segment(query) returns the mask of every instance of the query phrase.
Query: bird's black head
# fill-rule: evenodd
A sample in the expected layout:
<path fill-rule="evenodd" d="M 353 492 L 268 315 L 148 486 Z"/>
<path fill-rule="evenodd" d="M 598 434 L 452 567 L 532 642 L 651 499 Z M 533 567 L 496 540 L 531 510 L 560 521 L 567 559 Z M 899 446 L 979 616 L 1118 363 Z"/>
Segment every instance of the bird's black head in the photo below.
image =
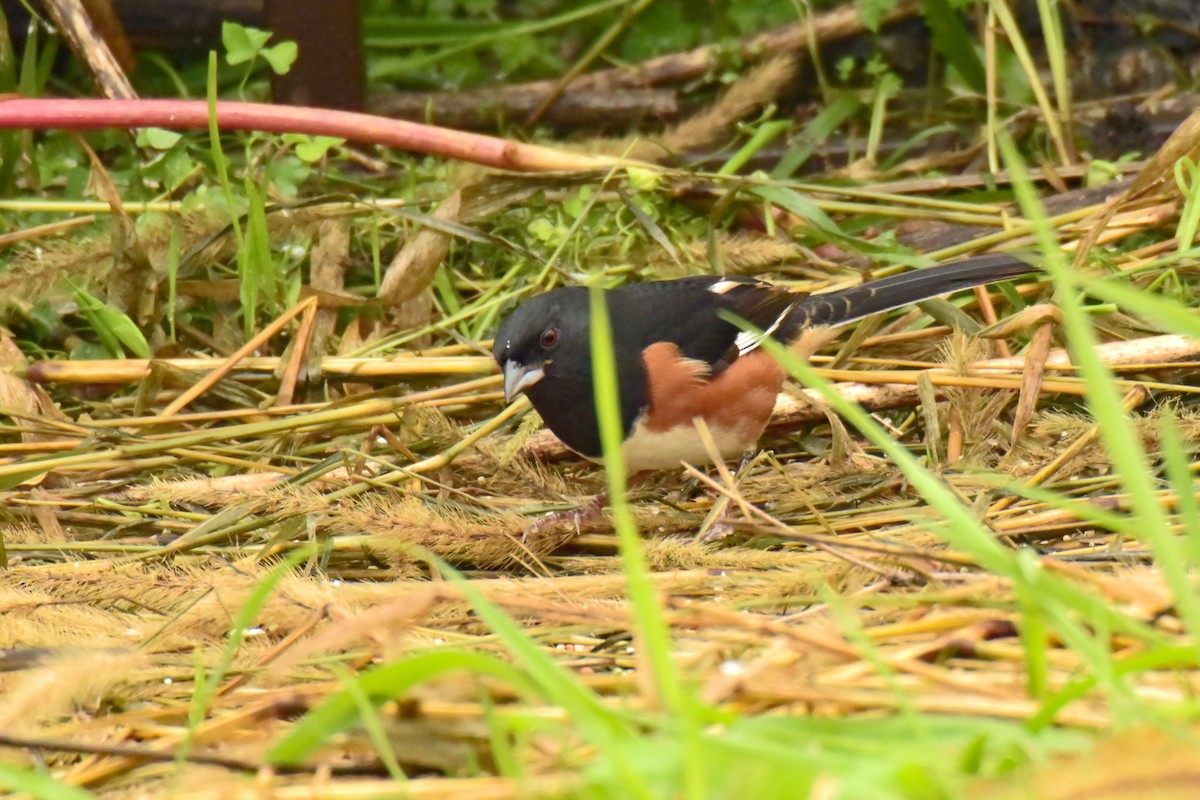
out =
<path fill-rule="evenodd" d="M 493 356 L 503 371 L 506 400 L 510 401 L 521 393 L 527 393 L 537 406 L 536 396 L 546 393 L 535 388 L 542 384 L 552 385 L 561 381 L 584 380 L 590 385 L 591 371 L 589 329 L 589 301 L 587 290 L 582 287 L 563 287 L 532 298 L 522 304 L 503 321 L 495 336 Z"/>
<path fill-rule="evenodd" d="M 506 399 L 511 400 L 522 393 L 527 396 L 546 424 L 562 441 L 577 452 L 592 458 L 600 457 L 602 451 L 596 419 L 591 355 L 589 290 L 584 287 L 563 287 L 532 298 L 522 304 L 502 322 L 495 336 L 493 355 L 503 372 Z M 628 402 L 637 404 L 637 397 L 632 393 Z M 635 369 L 640 368 L 640 358 L 632 361 Z M 625 415 L 632 421 L 632 411 Z"/>

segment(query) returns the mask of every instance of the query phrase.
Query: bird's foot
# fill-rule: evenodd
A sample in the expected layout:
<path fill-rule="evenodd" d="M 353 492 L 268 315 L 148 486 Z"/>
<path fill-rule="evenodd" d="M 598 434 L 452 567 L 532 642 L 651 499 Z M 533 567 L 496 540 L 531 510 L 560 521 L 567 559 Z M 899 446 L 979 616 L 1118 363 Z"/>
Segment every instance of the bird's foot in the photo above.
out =
<path fill-rule="evenodd" d="M 603 510 L 608 500 L 608 492 L 601 492 L 582 505 L 574 509 L 546 514 L 530 523 L 525 528 L 521 538 L 523 543 L 527 541 L 529 537 L 537 534 L 544 530 L 568 524 L 579 534 L 584 525 L 594 521 L 602 516 Z"/>
<path fill-rule="evenodd" d="M 704 528 L 696 540 L 702 543 L 709 543 L 721 541 L 738 533 L 738 526 L 737 522 L 728 511 L 723 514 L 705 530 Z"/>

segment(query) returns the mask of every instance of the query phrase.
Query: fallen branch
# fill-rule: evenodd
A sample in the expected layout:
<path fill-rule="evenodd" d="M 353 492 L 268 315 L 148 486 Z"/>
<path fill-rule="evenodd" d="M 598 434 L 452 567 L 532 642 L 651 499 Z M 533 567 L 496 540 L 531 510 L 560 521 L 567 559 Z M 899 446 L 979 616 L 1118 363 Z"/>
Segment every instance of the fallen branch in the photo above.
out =
<path fill-rule="evenodd" d="M 495 128 L 499 120 L 517 119 L 529 115 L 550 95 L 551 88 L 539 84 L 493 87 L 468 91 L 412 92 L 382 95 L 368 102 L 370 112 L 394 118 L 432 120 L 446 126 L 461 129 Z M 679 117 L 680 105 L 674 91 L 666 89 L 577 90 L 573 88 L 550 106 L 543 119 L 549 125 L 612 129 L 643 120 L 670 121 Z"/>
<path fill-rule="evenodd" d="M 687 83 L 701 78 L 719 67 L 728 56 L 728 50 L 718 45 L 706 45 L 689 51 L 670 54 L 645 61 L 632 68 L 616 68 L 598 71 L 581 76 L 572 83 L 570 91 L 599 91 Z M 795 23 L 753 35 L 739 41 L 736 46 L 737 57 L 748 63 L 757 63 L 782 54 L 802 52 L 813 43 L 825 44 L 865 33 L 867 29 L 855 4 L 844 4 L 827 11 L 811 15 Z M 917 14 L 919 3 L 904 0 L 884 16 L 883 23 L 890 23 Z M 523 85 L 528 90 L 551 90 L 558 81 L 548 80 Z"/>

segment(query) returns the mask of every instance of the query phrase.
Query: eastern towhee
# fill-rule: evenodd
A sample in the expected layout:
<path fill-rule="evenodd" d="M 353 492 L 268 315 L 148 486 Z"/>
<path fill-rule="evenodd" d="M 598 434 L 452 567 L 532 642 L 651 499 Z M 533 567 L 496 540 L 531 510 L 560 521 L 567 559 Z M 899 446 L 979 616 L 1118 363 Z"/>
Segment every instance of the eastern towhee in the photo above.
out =
<path fill-rule="evenodd" d="M 711 460 L 692 420 L 703 418 L 723 458 L 735 457 L 754 447 L 768 422 L 786 371 L 759 346 L 761 340 L 731 322 L 730 315 L 744 320 L 780 342 L 795 346 L 809 333 L 835 327 L 877 313 L 957 291 L 1033 273 L 1037 269 L 1012 255 L 996 253 L 896 275 L 825 294 L 798 294 L 761 281 L 739 277 L 700 276 L 627 285 L 606 292 L 618 377 L 625 462 L 630 473 L 677 467 L 681 461 L 703 465 Z M 525 393 L 550 429 L 571 449 L 594 461 L 602 456 L 594 397 L 588 288 L 565 286 L 527 300 L 502 322 L 494 340 L 494 356 L 503 371 L 506 400 Z"/>

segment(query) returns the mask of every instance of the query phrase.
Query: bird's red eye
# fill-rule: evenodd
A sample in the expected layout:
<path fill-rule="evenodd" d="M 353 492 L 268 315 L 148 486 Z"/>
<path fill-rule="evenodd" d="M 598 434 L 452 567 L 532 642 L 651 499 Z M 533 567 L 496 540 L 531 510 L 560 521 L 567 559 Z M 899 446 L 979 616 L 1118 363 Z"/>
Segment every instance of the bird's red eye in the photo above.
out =
<path fill-rule="evenodd" d="M 552 349 L 558 344 L 559 338 L 559 333 L 557 328 L 551 327 L 543 331 L 540 337 L 540 345 L 547 350 Z"/>

